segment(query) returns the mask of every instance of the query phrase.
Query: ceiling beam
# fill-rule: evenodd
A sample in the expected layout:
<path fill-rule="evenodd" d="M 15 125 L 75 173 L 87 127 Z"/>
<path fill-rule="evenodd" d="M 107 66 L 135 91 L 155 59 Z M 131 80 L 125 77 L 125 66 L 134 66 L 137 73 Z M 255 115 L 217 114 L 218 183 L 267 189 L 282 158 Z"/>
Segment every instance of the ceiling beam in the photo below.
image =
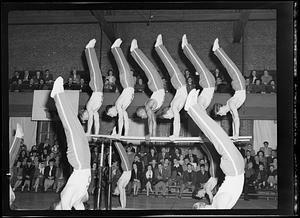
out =
<path fill-rule="evenodd" d="M 151 22 L 190 22 L 195 21 L 193 22 L 202 21 L 235 21 L 240 19 L 240 12 L 231 13 L 227 13 L 221 12 L 220 13 L 214 12 L 215 13 L 210 13 L 200 14 L 202 13 L 194 14 L 176 14 L 178 13 L 170 14 L 159 14 L 155 15 L 151 18 Z M 109 23 L 127 23 L 142 22 L 146 23 L 150 21 L 145 16 L 137 15 L 106 15 L 105 20 Z M 248 20 L 276 20 L 276 13 L 272 11 L 265 11 L 261 12 L 251 12 L 249 15 Z"/>
<path fill-rule="evenodd" d="M 240 19 L 234 22 L 233 25 L 233 43 L 240 43 L 244 30 L 244 29 L 249 18 L 250 12 L 248 11 L 241 11 L 240 15 Z"/>
<path fill-rule="evenodd" d="M 100 27 L 107 36 L 108 38 L 111 42 L 112 43 L 116 40 L 115 25 L 107 22 L 104 16 L 104 10 L 91 10 L 92 15 L 97 19 L 100 25 Z"/>

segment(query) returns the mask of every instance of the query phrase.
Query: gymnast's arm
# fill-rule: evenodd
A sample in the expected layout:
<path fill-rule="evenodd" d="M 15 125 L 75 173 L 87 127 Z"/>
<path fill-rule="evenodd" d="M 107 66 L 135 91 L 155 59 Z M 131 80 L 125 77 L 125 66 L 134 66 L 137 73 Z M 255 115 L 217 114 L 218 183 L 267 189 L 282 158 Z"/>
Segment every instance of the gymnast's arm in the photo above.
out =
<path fill-rule="evenodd" d="M 233 133 L 233 139 L 237 139 L 239 137 L 240 121 L 238 111 L 234 104 L 230 102 L 229 101 L 230 112 L 232 116 L 233 122 L 232 121 Z"/>
<path fill-rule="evenodd" d="M 156 101 L 155 103 L 154 101 L 150 99 L 145 105 L 145 109 L 147 114 L 148 120 L 149 135 L 150 137 L 153 136 L 155 137 L 156 135 L 156 126 L 157 128 L 156 117 L 154 111 L 152 109 L 155 105 Z"/>
<path fill-rule="evenodd" d="M 180 114 L 178 109 L 179 105 L 177 105 L 181 102 L 177 101 L 179 102 L 175 102 L 174 107 L 172 109 L 174 118 L 173 123 L 173 137 L 179 137 L 180 129 Z"/>
<path fill-rule="evenodd" d="M 118 114 L 118 134 L 116 135 L 121 136 L 124 123 L 124 115 L 123 110 L 120 105 L 116 105 Z"/>

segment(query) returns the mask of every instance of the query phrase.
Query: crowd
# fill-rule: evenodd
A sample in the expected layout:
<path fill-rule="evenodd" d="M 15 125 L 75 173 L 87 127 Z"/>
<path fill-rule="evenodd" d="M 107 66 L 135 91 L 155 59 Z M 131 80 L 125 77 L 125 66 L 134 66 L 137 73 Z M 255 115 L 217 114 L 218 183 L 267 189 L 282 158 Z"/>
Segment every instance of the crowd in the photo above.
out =
<path fill-rule="evenodd" d="M 23 72 L 16 71 L 14 76 L 10 80 L 10 91 L 15 92 L 31 92 L 34 90 L 51 90 L 55 79 L 48 69 L 45 72 L 37 71 L 33 74 L 27 70 Z M 262 76 L 258 76 L 254 69 L 249 77 L 245 77 L 247 93 L 276 93 L 276 84 L 271 75 L 265 69 Z M 65 90 L 79 90 L 82 92 L 89 92 L 91 91 L 87 81 L 73 68 L 64 86 Z M 121 92 L 121 86 L 117 82 L 116 73 L 109 69 L 106 76 L 103 76 L 103 81 L 104 85 L 103 90 L 105 92 Z M 230 93 L 232 88 L 231 89 L 230 81 L 228 82 L 224 75 L 219 69 L 215 69 L 212 73 L 214 75 L 216 82 L 216 92 L 221 93 Z M 184 73 L 186 79 L 188 92 L 194 88 L 198 88 L 199 90 L 198 76 L 191 74 L 189 70 L 185 70 Z M 146 80 L 137 73 L 133 71 L 135 82 L 135 92 L 145 92 L 146 86 Z M 166 78 L 162 77 L 162 78 L 166 92 L 172 92 L 172 87 Z"/>
<path fill-rule="evenodd" d="M 34 191 L 36 192 L 41 191 L 45 192 L 51 189 L 56 192 L 60 192 L 66 181 L 66 177 L 64 174 L 64 165 L 65 163 L 62 158 L 62 153 L 60 147 L 56 141 L 53 145 L 49 145 L 49 141 L 47 138 L 44 143 L 40 143 L 39 145 L 34 145 L 28 150 L 22 139 L 18 156 L 14 165 L 12 169 L 11 176 L 11 184 L 13 188 L 13 191 L 21 189 L 21 191 Z"/>

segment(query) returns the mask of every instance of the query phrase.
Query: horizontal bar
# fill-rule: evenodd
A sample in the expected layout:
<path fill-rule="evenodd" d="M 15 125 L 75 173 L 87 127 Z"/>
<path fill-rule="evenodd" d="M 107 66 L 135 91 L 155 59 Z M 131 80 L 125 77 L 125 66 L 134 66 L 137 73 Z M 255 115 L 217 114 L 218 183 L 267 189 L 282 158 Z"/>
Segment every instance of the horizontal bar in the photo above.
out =
<path fill-rule="evenodd" d="M 175 137 L 173 141 L 175 142 L 203 142 L 204 140 L 200 137 Z M 143 136 L 121 136 L 119 139 L 119 140 L 124 141 L 146 141 L 146 138 Z M 160 142 L 171 142 L 172 140 L 169 138 L 171 137 L 150 137 L 149 141 Z M 91 137 L 96 138 L 100 138 L 117 139 L 116 136 L 110 135 L 88 135 Z M 251 138 L 252 140 L 252 136 L 240 136 L 237 141 L 250 141 Z M 230 139 L 233 137 L 229 137 Z"/>

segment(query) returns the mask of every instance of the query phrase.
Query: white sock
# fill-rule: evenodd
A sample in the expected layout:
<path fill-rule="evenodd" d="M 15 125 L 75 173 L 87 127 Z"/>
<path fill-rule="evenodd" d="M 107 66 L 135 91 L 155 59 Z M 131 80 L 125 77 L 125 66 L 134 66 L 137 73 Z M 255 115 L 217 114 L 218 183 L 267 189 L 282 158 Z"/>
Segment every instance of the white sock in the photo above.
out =
<path fill-rule="evenodd" d="M 86 46 L 86 48 L 94 48 L 96 41 L 96 39 L 93 39 L 89 41 L 89 42 Z"/>
<path fill-rule="evenodd" d="M 214 42 L 212 50 L 215 51 L 219 48 L 219 41 L 217 37 Z"/>
<path fill-rule="evenodd" d="M 53 99 L 56 94 L 64 92 L 63 83 L 63 79 L 60 75 L 55 81 L 53 85 L 53 87 L 50 95 Z"/>
<path fill-rule="evenodd" d="M 186 34 L 184 34 L 182 38 L 182 44 L 181 45 L 183 50 L 184 46 L 186 46 L 188 44 L 187 37 L 186 39 Z"/>
<path fill-rule="evenodd" d="M 137 41 L 136 39 L 133 39 L 131 43 L 130 52 L 134 51 L 133 50 L 138 48 Z"/>
<path fill-rule="evenodd" d="M 23 138 L 24 136 L 23 130 L 20 124 L 18 123 L 17 122 L 17 127 L 15 137 L 19 138 Z"/>
<path fill-rule="evenodd" d="M 162 36 L 160 33 L 157 37 L 155 47 L 159 46 L 163 44 L 162 40 Z"/>
<path fill-rule="evenodd" d="M 115 41 L 111 47 L 112 48 L 116 47 L 120 47 L 120 46 L 122 42 L 123 41 L 119 38 L 116 40 Z"/>

